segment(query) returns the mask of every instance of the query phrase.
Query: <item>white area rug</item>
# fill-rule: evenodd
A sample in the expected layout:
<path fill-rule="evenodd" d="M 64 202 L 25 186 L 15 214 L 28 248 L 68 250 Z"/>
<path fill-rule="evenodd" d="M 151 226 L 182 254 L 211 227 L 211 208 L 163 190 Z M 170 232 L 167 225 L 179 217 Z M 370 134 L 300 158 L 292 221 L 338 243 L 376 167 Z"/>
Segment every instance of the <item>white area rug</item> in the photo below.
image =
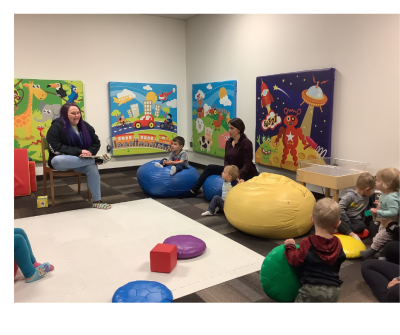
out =
<path fill-rule="evenodd" d="M 73 211 L 15 220 L 14 226 L 25 230 L 30 240 L 34 254 L 38 262 L 50 262 L 56 269 L 38 282 L 26 284 L 19 269 L 14 284 L 14 302 L 110 302 L 115 291 L 126 283 L 137 280 L 157 281 L 167 286 L 172 292 L 175 299 L 235 278 L 260 270 L 264 257 L 185 216 L 151 199 L 134 201 L 114 204 L 111 210 L 83 209 Z M 170 274 L 150 272 L 150 251 L 158 243 L 173 235 L 193 235 L 205 241 L 207 248 L 204 254 L 196 258 L 185 260 L 178 260 L 178 264 Z"/>

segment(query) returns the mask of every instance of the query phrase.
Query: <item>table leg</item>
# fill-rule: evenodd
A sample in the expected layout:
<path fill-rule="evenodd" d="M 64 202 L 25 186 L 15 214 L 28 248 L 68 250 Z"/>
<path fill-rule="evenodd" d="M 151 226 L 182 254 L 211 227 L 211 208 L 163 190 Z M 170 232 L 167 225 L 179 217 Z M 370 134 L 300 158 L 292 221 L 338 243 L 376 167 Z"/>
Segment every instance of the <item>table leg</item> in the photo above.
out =
<path fill-rule="evenodd" d="M 339 202 L 339 190 L 333 189 L 333 200 L 337 202 Z"/>
<path fill-rule="evenodd" d="M 329 188 L 325 188 L 325 196 L 326 198 L 330 198 L 330 193 L 331 189 Z"/>

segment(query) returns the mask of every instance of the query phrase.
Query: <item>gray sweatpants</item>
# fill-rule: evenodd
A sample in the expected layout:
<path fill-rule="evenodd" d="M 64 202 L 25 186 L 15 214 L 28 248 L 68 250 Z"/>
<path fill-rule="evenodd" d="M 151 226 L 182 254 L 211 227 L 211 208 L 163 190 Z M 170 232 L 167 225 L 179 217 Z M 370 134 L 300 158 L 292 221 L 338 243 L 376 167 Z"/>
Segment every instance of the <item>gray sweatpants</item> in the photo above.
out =
<path fill-rule="evenodd" d="M 294 302 L 337 302 L 340 294 L 340 287 L 335 286 L 331 285 L 315 285 L 305 284 L 299 289 L 298 294 Z"/>
<path fill-rule="evenodd" d="M 352 232 L 356 233 L 361 233 L 366 229 L 366 225 L 362 219 L 353 218 L 349 218 L 350 221 L 345 222 L 348 218 L 341 215 L 341 223 L 337 229 L 339 233 L 346 235 L 348 235 Z"/>
<path fill-rule="evenodd" d="M 393 240 L 393 237 L 391 233 L 387 232 L 385 226 L 384 228 L 382 224 L 380 224 L 378 232 L 373 239 L 373 242 L 371 246 L 372 249 L 379 251 L 390 241 Z"/>
<path fill-rule="evenodd" d="M 214 196 L 210 203 L 209 208 L 208 206 L 208 211 L 209 211 L 214 214 L 217 206 L 220 210 L 224 211 L 224 201 L 221 196 L 215 195 L 217 196 Z"/>

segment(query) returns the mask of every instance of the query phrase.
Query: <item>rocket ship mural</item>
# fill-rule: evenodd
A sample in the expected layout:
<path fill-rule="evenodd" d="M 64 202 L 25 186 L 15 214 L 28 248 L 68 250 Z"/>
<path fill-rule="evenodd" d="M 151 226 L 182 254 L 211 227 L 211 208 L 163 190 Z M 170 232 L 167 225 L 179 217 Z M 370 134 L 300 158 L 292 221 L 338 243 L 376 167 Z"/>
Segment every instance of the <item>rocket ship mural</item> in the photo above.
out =
<path fill-rule="evenodd" d="M 271 109 L 270 107 L 271 103 L 275 101 L 274 100 L 266 84 L 261 80 L 261 106 L 267 108 L 267 109 L 269 113 Z"/>

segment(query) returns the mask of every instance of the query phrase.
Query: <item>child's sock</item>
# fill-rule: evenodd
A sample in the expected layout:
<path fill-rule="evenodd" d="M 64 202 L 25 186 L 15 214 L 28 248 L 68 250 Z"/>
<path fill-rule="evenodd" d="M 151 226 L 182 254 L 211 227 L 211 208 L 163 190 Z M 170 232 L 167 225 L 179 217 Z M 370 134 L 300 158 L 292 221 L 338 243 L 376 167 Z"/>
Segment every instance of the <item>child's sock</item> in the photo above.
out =
<path fill-rule="evenodd" d="M 176 172 L 176 166 L 172 166 L 171 169 L 170 175 L 174 175 Z"/>
<path fill-rule="evenodd" d="M 369 258 L 375 255 L 378 251 L 374 249 L 370 248 L 364 251 L 360 251 L 360 255 L 364 258 Z"/>
<path fill-rule="evenodd" d="M 157 163 L 156 161 L 155 166 L 159 168 L 163 168 L 163 164 L 162 166 L 158 161 Z"/>
<path fill-rule="evenodd" d="M 207 210 L 207 211 L 201 214 L 203 216 L 213 216 L 214 214 Z"/>
<path fill-rule="evenodd" d="M 350 236 L 353 237 L 355 239 L 360 241 L 361 243 L 361 241 L 360 237 L 356 234 L 354 234 Z"/>
<path fill-rule="evenodd" d="M 42 264 L 40 263 L 38 263 L 37 261 L 32 265 L 36 268 L 38 267 Z M 50 268 L 49 271 L 53 271 L 54 270 L 54 266 L 50 264 Z"/>
<path fill-rule="evenodd" d="M 30 283 L 40 279 L 42 278 L 49 272 L 50 268 L 50 264 L 46 262 L 37 267 L 34 275 L 28 280 L 26 280 L 26 283 Z"/>

